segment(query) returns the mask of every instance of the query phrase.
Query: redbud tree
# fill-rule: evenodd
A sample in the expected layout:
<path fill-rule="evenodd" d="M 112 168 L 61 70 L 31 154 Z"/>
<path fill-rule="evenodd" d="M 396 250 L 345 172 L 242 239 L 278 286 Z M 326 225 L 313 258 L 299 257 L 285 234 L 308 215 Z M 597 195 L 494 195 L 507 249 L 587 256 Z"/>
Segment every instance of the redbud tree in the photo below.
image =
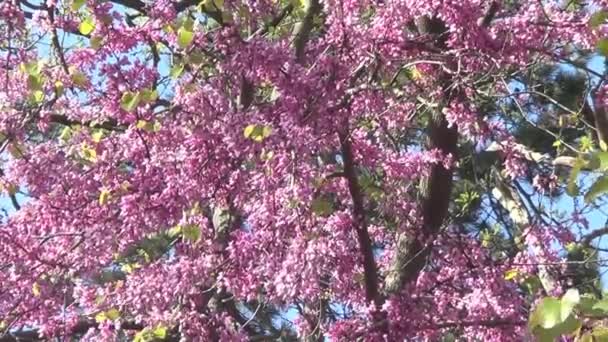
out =
<path fill-rule="evenodd" d="M 608 229 L 589 225 L 588 216 L 602 211 L 608 184 L 608 117 L 603 55 L 608 54 L 608 1 L 448 0 L 202 0 L 0 0 L 0 183 L 8 208 L 0 221 L 0 341 L 71 340 L 96 341 L 447 341 L 600 340 L 608 335 L 602 323 L 608 312 L 598 279 L 602 264 L 599 239 Z"/>

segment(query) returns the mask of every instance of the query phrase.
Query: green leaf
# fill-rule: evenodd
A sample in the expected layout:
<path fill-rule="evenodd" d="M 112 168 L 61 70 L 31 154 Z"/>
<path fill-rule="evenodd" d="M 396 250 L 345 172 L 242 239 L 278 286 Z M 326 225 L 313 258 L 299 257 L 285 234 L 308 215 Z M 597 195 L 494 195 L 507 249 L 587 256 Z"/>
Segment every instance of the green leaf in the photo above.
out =
<path fill-rule="evenodd" d="M 590 333 L 586 333 L 580 337 L 577 341 L 580 342 L 594 342 L 593 339 L 592 335 Z"/>
<path fill-rule="evenodd" d="M 43 89 L 43 82 L 42 75 L 28 75 L 27 81 L 28 89 L 32 91 L 41 90 Z"/>
<path fill-rule="evenodd" d="M 592 139 L 588 136 L 585 136 L 581 137 L 579 145 L 580 146 L 580 150 L 584 153 L 591 152 L 589 151 L 593 150 L 593 143 Z"/>
<path fill-rule="evenodd" d="M 60 135 L 59 134 L 59 139 L 64 142 L 66 142 L 70 139 L 72 135 L 72 131 L 71 127 L 67 126 L 62 130 L 62 131 Z"/>
<path fill-rule="evenodd" d="M 114 321 L 120 318 L 120 313 L 117 309 L 113 308 L 107 311 L 103 311 L 99 313 L 95 316 L 95 321 L 99 323 L 101 323 L 107 320 Z"/>
<path fill-rule="evenodd" d="M 577 289 L 569 289 L 563 296 L 561 300 L 561 318 L 564 322 L 572 312 L 573 308 L 580 302 L 580 297 L 579 293 Z"/>
<path fill-rule="evenodd" d="M 595 305 L 598 304 L 598 300 L 594 297 L 590 295 L 586 294 L 585 294 L 581 296 L 579 305 L 576 307 L 584 314 L 590 316 L 603 315 L 605 311 L 598 309 L 594 308 Z M 608 308 L 608 303 L 606 303 L 606 308 Z"/>
<path fill-rule="evenodd" d="M 129 274 L 133 273 L 136 269 L 141 267 L 141 265 L 137 263 L 126 263 L 121 265 L 121 271 L 127 274 Z"/>
<path fill-rule="evenodd" d="M 245 126 L 243 133 L 245 137 L 252 140 L 257 142 L 261 142 L 272 134 L 272 129 L 270 126 L 262 125 L 252 125 Z"/>
<path fill-rule="evenodd" d="M 591 186 L 589 190 L 585 196 L 585 201 L 588 203 L 592 202 L 594 199 L 603 194 L 607 192 L 608 192 L 608 175 L 605 175 L 596 180 L 594 184 Z"/>
<path fill-rule="evenodd" d="M 594 169 L 598 169 L 601 171 L 607 171 L 608 169 L 608 152 L 604 151 L 597 151 L 591 155 L 591 161 L 588 166 L 593 168 Z"/>
<path fill-rule="evenodd" d="M 150 133 L 154 132 L 158 132 L 161 128 L 161 124 L 160 123 L 156 121 L 152 122 L 144 120 L 138 120 L 136 124 L 136 127 Z"/>
<path fill-rule="evenodd" d="M 58 81 L 55 82 L 54 86 L 54 90 L 57 97 L 59 97 L 63 94 L 64 90 L 64 87 L 63 82 L 62 82 L 58 80 Z"/>
<path fill-rule="evenodd" d="M 577 183 L 576 182 L 578 175 L 585 164 L 584 160 L 580 158 L 577 158 L 573 166 L 570 174 L 568 178 L 567 186 L 566 191 L 569 195 L 573 197 L 578 196 L 578 192 L 579 192 Z"/>
<path fill-rule="evenodd" d="M 592 28 L 597 28 L 601 25 L 605 23 L 606 19 L 608 19 L 608 12 L 604 10 L 599 10 L 594 13 L 590 18 L 589 23 Z"/>
<path fill-rule="evenodd" d="M 26 73 L 29 75 L 39 75 L 41 72 L 44 65 L 44 61 L 42 60 L 38 60 L 38 61 L 26 63 L 21 63 L 19 67 L 21 72 Z"/>
<path fill-rule="evenodd" d="M 181 63 L 173 66 L 170 71 L 170 76 L 175 79 L 179 77 L 183 72 L 185 67 L 183 63 L 182 65 Z"/>
<path fill-rule="evenodd" d="M 87 17 L 80 23 L 79 28 L 79 32 L 84 35 L 86 36 L 90 34 L 95 28 L 95 24 L 92 18 L 91 17 Z"/>
<path fill-rule="evenodd" d="M 108 310 L 105 314 L 108 319 L 113 321 L 119 318 L 120 316 L 120 312 L 116 309 L 115 308 Z"/>
<path fill-rule="evenodd" d="M 159 325 L 152 331 L 152 335 L 153 334 L 155 338 L 160 339 L 165 339 L 167 334 L 167 329 L 165 326 Z"/>
<path fill-rule="evenodd" d="M 105 135 L 103 130 L 100 129 L 91 134 L 92 141 L 96 143 L 100 143 L 104 136 Z"/>
<path fill-rule="evenodd" d="M 81 154 L 83 158 L 84 159 L 93 163 L 95 163 L 97 160 L 97 155 L 96 150 L 86 145 L 83 145 L 81 149 Z"/>
<path fill-rule="evenodd" d="M 604 38 L 603 38 L 599 40 L 596 46 L 597 50 L 600 54 L 604 56 L 608 56 L 608 39 Z"/>
<path fill-rule="evenodd" d="M 504 279 L 506 280 L 510 280 L 514 279 L 518 276 L 519 272 L 517 269 L 510 269 L 505 272 Z"/>
<path fill-rule="evenodd" d="M 111 194 L 111 192 L 105 188 L 101 190 L 99 197 L 99 205 L 103 206 L 104 205 L 109 201 Z"/>
<path fill-rule="evenodd" d="M 101 323 L 107 320 L 108 319 L 104 311 L 101 312 L 95 315 L 95 320 L 97 323 Z"/>
<path fill-rule="evenodd" d="M 35 90 L 31 95 L 31 100 L 36 103 L 41 103 L 44 99 L 45 95 L 43 91 L 39 90 Z"/>
<path fill-rule="evenodd" d="M 131 112 L 137 107 L 141 99 L 141 93 L 139 92 L 135 93 L 131 92 L 125 92 L 121 98 L 121 108 L 126 111 Z"/>
<path fill-rule="evenodd" d="M 181 27 L 178 31 L 178 38 L 177 43 L 178 41 L 178 46 L 183 49 L 187 48 L 192 42 L 194 38 L 194 33 L 184 27 Z"/>
<path fill-rule="evenodd" d="M 605 300 L 597 301 L 594 305 L 593 303 L 592 309 L 595 310 L 600 311 L 604 313 L 608 313 L 608 301 L 607 299 L 603 299 Z"/>
<path fill-rule="evenodd" d="M 582 326 L 582 322 L 570 315 L 565 321 L 558 324 L 551 328 L 543 328 L 539 326 L 533 329 L 533 334 L 537 337 L 537 341 L 548 342 L 554 342 L 556 338 L 565 335 L 569 336 L 578 334 L 579 331 Z"/>
<path fill-rule="evenodd" d="M 176 237 L 182 233 L 182 227 L 179 225 L 173 227 L 168 231 L 168 235 L 173 238 L 174 237 Z"/>
<path fill-rule="evenodd" d="M 533 329 L 539 326 L 545 329 L 549 329 L 553 327 L 562 322 L 561 313 L 561 300 L 551 297 L 546 297 L 541 300 L 532 313 L 529 321 L 529 325 L 531 329 Z"/>
<path fill-rule="evenodd" d="M 525 278 L 521 285 L 526 289 L 529 294 L 534 295 L 543 287 L 542 283 L 539 277 L 535 275 L 532 275 Z"/>
<path fill-rule="evenodd" d="M 145 89 L 141 91 L 141 97 L 143 101 L 147 103 L 151 103 L 157 100 L 158 98 L 158 92 L 155 90 L 149 89 Z"/>
<path fill-rule="evenodd" d="M 81 8 L 86 4 L 86 0 L 73 0 L 72 3 L 71 8 L 73 11 L 77 11 Z"/>
<path fill-rule="evenodd" d="M 313 200 L 311 204 L 311 208 L 313 212 L 314 213 L 319 216 L 323 216 L 323 217 L 331 215 L 334 211 L 333 204 L 328 198 L 321 196 L 314 199 Z"/>
<path fill-rule="evenodd" d="M 606 327 L 601 326 L 597 326 L 593 329 L 592 334 L 594 342 L 608 342 L 608 328 Z"/>
<path fill-rule="evenodd" d="M 199 241 L 201 237 L 201 233 L 200 228 L 198 225 L 193 224 L 189 224 L 181 227 L 182 235 L 184 239 L 190 242 L 197 242 Z"/>

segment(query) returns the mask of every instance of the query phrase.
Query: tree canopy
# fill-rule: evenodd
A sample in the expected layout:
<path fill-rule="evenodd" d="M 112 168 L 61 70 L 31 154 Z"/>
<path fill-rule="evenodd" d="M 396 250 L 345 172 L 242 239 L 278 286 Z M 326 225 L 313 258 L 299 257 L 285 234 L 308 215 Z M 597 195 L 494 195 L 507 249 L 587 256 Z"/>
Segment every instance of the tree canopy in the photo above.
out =
<path fill-rule="evenodd" d="M 2 0 L 0 6 L 0 186 L 11 207 L 0 220 L 0 341 L 72 340 L 93 341 L 521 341 L 531 339 L 550 342 L 561 336 L 579 341 L 608 341 L 608 302 L 599 283 L 603 266 L 601 238 L 608 229 L 590 224 L 591 217 L 608 219 L 604 211 L 608 189 L 608 94 L 604 56 L 608 55 L 608 1 L 564 0 L 383 0 L 156 0 Z"/>

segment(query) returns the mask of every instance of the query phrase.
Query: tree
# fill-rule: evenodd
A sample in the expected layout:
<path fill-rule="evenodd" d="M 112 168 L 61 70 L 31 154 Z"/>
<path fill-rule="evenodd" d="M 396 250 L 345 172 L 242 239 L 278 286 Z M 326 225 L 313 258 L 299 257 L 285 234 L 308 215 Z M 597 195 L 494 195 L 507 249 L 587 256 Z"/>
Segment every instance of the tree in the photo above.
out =
<path fill-rule="evenodd" d="M 59 338 L 117 341 L 332 340 L 523 340 L 532 334 L 547 341 L 563 334 L 586 340 L 602 337 L 606 307 L 598 281 L 602 261 L 597 241 L 608 229 L 586 230 L 589 212 L 601 212 L 608 168 L 605 73 L 592 65 L 593 57 L 607 54 L 608 2 L 550 1 L 362 1 L 80 0 L 46 1 L 6 0 L 0 2 L 2 189 L 15 208 L 0 224 L 0 342 Z"/>

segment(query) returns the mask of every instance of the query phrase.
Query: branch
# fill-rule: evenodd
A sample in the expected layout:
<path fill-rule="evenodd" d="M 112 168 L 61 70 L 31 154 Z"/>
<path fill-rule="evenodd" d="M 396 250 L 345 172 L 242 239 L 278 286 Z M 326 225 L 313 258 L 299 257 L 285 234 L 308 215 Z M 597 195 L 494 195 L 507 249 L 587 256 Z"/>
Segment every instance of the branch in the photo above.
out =
<path fill-rule="evenodd" d="M 363 255 L 364 280 L 365 284 L 366 300 L 374 303 L 377 307 L 381 307 L 383 300 L 379 292 L 377 271 L 373 254 L 373 250 L 371 240 L 365 222 L 365 210 L 363 200 L 363 195 L 359 184 L 357 178 L 354 159 L 351 142 L 347 134 L 348 129 L 339 133 L 339 137 L 340 141 L 344 166 L 344 175 L 347 180 L 349 191 L 351 195 L 353 203 L 353 212 L 356 232 L 358 237 L 359 246 Z"/>
<path fill-rule="evenodd" d="M 497 1 L 492 1 L 491 3 L 486 10 L 483 17 L 478 19 L 478 25 L 482 27 L 486 27 L 487 28 L 491 23 L 493 19 L 494 19 L 499 8 Z"/>
<path fill-rule="evenodd" d="M 46 338 L 40 338 L 38 330 L 32 329 L 30 330 L 23 330 L 11 332 L 8 332 L 0 337 L 0 342 L 31 342 L 49 340 Z M 94 321 L 86 321 L 82 321 L 73 326 L 67 336 L 76 336 L 85 334 L 89 329 L 98 327 L 98 323 Z M 121 322 L 121 329 L 126 330 L 141 330 L 145 328 L 143 325 L 132 322 Z M 162 341 L 177 341 L 174 336 L 170 336 Z"/>
<path fill-rule="evenodd" d="M 67 126 L 77 125 L 80 126 L 88 126 L 93 128 L 111 130 L 122 130 L 118 123 L 114 119 L 110 119 L 104 122 L 100 123 L 85 122 L 81 122 L 76 120 L 72 120 L 62 115 L 55 114 L 50 115 L 51 122 L 61 124 Z"/>
<path fill-rule="evenodd" d="M 388 293 L 394 293 L 401 289 L 402 285 L 415 279 L 423 268 L 430 253 L 430 249 L 427 244 L 439 231 L 448 213 L 449 205 L 453 183 L 453 170 L 444 168 L 442 164 L 437 164 L 432 167 L 430 176 L 423 181 L 422 217 L 423 216 L 422 228 L 419 236 L 412 237 L 402 233 L 397 236 L 397 252 L 385 281 L 385 288 Z M 457 154 L 457 144 L 458 132 L 455 126 L 449 127 L 445 117 L 440 111 L 436 111 L 432 116 L 428 126 L 429 142 L 429 149 L 437 149 L 444 155 L 451 155 L 454 159 Z M 445 37 L 447 30 L 444 23 L 435 18 L 422 17 L 417 23 L 421 35 L 432 35 L 435 39 L 435 45 L 439 48 L 443 48 L 448 37 Z M 444 72 L 442 79 L 443 92 L 448 104 L 457 94 L 449 93 L 450 76 Z"/>
<path fill-rule="evenodd" d="M 608 227 L 604 227 L 604 228 L 597 229 L 588 234 L 584 236 L 581 242 L 581 244 L 585 247 L 590 247 L 591 243 L 593 240 L 606 234 L 608 234 Z"/>
<path fill-rule="evenodd" d="M 321 11 L 321 6 L 319 0 L 310 0 L 307 8 L 305 12 L 305 15 L 300 24 L 296 30 L 294 41 L 295 53 L 296 59 L 299 63 L 303 63 L 306 45 L 309 40 L 311 31 L 313 27 L 314 21 L 314 17 Z"/>

